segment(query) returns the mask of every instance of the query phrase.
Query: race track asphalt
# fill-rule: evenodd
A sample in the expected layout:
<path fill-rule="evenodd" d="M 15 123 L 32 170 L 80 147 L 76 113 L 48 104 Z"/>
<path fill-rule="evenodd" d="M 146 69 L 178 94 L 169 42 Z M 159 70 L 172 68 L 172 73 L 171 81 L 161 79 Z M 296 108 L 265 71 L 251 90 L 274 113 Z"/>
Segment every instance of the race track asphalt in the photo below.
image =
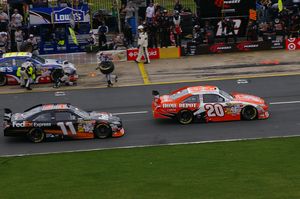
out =
<path fill-rule="evenodd" d="M 123 121 L 126 134 L 124 137 L 101 140 L 96 139 L 88 140 L 56 141 L 49 141 L 38 144 L 31 143 L 26 140 L 18 138 L 4 137 L 2 125 L 0 129 L 1 134 L 0 139 L 0 156 L 57 152 L 119 147 L 150 145 L 217 140 L 242 139 L 245 138 L 260 138 L 278 136 L 300 135 L 300 75 L 290 76 L 258 78 L 247 79 L 248 83 L 238 85 L 237 80 L 229 80 L 202 82 L 155 85 L 83 90 L 66 91 L 58 96 L 53 92 L 13 94 L 4 94 L 0 95 L 1 102 L 0 106 L 1 112 L 5 107 L 10 108 L 15 112 L 20 112 L 34 105 L 42 103 L 59 102 L 67 102 L 86 110 L 106 111 L 119 114 Z M 230 92 L 234 91 L 256 95 L 264 98 L 270 105 L 270 118 L 267 120 L 226 122 L 212 123 L 197 123 L 189 125 L 181 125 L 171 120 L 156 120 L 152 119 L 151 104 L 152 97 L 151 92 L 153 89 L 158 90 L 163 94 L 186 85 L 216 85 L 226 91 Z M 2 113 L 0 119 L 4 119 Z"/>

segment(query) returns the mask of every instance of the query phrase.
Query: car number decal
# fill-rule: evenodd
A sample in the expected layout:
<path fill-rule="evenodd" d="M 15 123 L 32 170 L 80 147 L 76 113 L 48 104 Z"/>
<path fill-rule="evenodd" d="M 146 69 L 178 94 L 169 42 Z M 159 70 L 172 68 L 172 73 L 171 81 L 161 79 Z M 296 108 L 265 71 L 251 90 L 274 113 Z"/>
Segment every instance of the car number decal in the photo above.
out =
<path fill-rule="evenodd" d="M 76 135 L 76 131 L 74 126 L 72 122 L 65 122 L 67 123 L 62 122 L 58 122 L 57 124 L 61 129 L 64 135 L 68 135 L 67 127 L 69 127 L 70 131 L 71 131 L 72 135 Z"/>
<path fill-rule="evenodd" d="M 204 107 L 207 112 L 207 115 L 210 117 L 214 117 L 218 116 L 219 117 L 223 117 L 225 115 L 224 112 L 223 106 L 220 104 L 206 104 Z"/>

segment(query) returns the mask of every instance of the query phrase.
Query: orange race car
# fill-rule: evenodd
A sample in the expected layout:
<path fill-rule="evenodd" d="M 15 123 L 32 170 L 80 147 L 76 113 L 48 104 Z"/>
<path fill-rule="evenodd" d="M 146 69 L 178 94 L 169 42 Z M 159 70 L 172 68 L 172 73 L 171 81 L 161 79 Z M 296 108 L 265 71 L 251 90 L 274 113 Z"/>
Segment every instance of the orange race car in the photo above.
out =
<path fill-rule="evenodd" d="M 36 143 L 41 142 L 47 137 L 54 138 L 66 138 L 79 139 L 96 138 L 119 137 L 124 136 L 124 128 L 123 130 L 121 119 L 118 117 L 106 112 L 87 112 L 69 104 L 42 104 L 33 107 L 21 113 L 15 113 L 13 114 L 11 110 L 6 108 L 4 118 L 4 136 L 27 136 L 29 140 Z"/>
<path fill-rule="evenodd" d="M 246 94 L 236 93 L 229 94 L 215 86 L 195 86 L 193 87 L 184 87 L 173 92 L 168 95 L 160 95 L 158 91 L 152 91 L 154 98 L 152 105 L 152 109 L 154 118 L 170 118 L 177 119 L 182 124 L 188 124 L 198 119 L 206 122 L 215 121 L 249 120 L 260 119 L 266 119 L 269 117 L 268 106 L 262 98 L 255 96 Z"/>

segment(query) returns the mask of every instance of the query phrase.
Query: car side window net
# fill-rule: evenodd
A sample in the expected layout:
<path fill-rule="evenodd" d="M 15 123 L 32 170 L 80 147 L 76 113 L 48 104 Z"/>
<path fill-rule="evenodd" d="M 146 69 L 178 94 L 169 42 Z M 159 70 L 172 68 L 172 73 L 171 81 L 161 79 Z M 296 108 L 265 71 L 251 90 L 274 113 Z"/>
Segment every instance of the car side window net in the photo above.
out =
<path fill-rule="evenodd" d="M 184 103 L 198 103 L 199 101 L 199 95 L 195 95 L 191 96 L 187 98 L 182 102 Z"/>
<path fill-rule="evenodd" d="M 224 99 L 224 98 L 218 95 L 214 94 L 204 94 L 203 97 L 203 102 L 206 103 L 218 103 L 226 101 Z"/>

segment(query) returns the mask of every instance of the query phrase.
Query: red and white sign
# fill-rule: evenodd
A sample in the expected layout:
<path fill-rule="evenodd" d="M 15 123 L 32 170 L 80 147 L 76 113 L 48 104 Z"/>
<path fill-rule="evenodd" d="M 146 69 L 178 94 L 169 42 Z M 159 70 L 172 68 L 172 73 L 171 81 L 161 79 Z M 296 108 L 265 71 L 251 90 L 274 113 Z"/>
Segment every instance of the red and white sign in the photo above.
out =
<path fill-rule="evenodd" d="M 137 58 L 138 54 L 138 49 L 136 48 L 132 49 L 127 49 L 127 61 L 133 61 Z M 157 48 L 148 48 L 149 56 L 150 60 L 153 59 L 159 59 L 160 57 L 159 53 L 159 49 Z M 142 56 L 142 60 L 144 60 L 144 56 Z"/>
<path fill-rule="evenodd" d="M 300 38 L 288 38 L 290 39 L 286 39 L 286 49 L 289 50 L 300 50 Z"/>

